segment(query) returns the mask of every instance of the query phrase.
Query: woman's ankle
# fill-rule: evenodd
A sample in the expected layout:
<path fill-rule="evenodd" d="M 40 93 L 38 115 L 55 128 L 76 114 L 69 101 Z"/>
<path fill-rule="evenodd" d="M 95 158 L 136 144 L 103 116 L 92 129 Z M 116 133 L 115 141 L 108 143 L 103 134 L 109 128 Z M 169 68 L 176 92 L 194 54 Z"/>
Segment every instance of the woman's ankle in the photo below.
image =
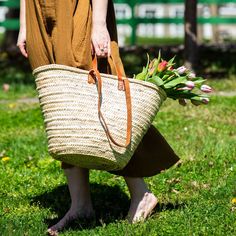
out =
<path fill-rule="evenodd" d="M 150 192 L 150 191 L 145 183 L 143 178 L 137 178 L 125 177 L 125 180 L 126 182 L 130 193 L 131 199 L 138 199 L 142 198 L 145 194 L 146 192 Z"/>
<path fill-rule="evenodd" d="M 93 209 L 92 205 L 71 205 L 70 209 L 69 210 L 70 213 L 79 217 L 83 217 L 83 216 L 87 218 L 89 218 L 89 217 L 94 215 L 95 213 L 94 209 Z"/>

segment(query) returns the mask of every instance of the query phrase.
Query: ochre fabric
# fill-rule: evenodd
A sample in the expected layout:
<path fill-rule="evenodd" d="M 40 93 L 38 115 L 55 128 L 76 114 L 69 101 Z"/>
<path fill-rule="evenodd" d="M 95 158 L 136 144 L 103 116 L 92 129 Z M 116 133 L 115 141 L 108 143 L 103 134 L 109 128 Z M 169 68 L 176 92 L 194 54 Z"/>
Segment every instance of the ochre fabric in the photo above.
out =
<path fill-rule="evenodd" d="M 26 0 L 26 20 L 27 30 L 26 45 L 32 70 L 40 66 L 54 63 L 66 65 L 88 70 L 92 68 L 91 43 L 92 17 L 92 10 L 91 1 L 87 0 Z M 111 172 L 118 175 L 137 177 L 151 176 L 156 174 L 163 170 L 168 168 L 175 164 L 179 159 L 163 137 L 153 126 L 151 126 L 128 164 L 122 171 Z M 107 19 L 107 25 L 111 40 L 111 53 L 115 62 L 120 68 L 123 75 L 125 75 L 122 63 L 120 58 L 117 37 L 117 32 L 116 25 L 113 2 L 109 0 L 108 4 Z M 98 66 L 100 72 L 116 74 L 113 64 L 110 65 L 106 59 L 99 59 Z M 72 166 L 62 162 L 62 168 L 68 168 Z"/>
<path fill-rule="evenodd" d="M 66 65 L 88 70 L 92 67 L 91 44 L 92 12 L 90 0 L 26 0 L 26 13 L 27 37 L 26 41 L 27 45 L 27 51 L 29 55 L 29 60 L 33 70 L 39 66 L 53 63 Z M 111 52 L 116 64 L 120 67 L 122 73 L 124 74 L 123 66 L 119 56 L 119 50 L 117 42 L 117 37 L 116 24 L 114 14 L 114 9 L 112 1 L 109 1 L 107 15 L 107 25 L 111 40 Z M 115 74 L 115 69 L 113 65 L 107 66 L 107 60 L 101 59 L 100 58 L 99 67 L 100 72 L 106 72 L 111 69 L 110 73 Z"/>

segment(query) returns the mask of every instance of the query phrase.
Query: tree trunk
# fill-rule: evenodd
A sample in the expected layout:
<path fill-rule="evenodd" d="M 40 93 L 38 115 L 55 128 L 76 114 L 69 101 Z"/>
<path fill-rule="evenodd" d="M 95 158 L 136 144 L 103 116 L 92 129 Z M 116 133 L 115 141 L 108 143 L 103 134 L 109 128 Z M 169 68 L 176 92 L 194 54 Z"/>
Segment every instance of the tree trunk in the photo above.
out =
<path fill-rule="evenodd" d="M 184 13 L 185 21 L 185 49 L 184 53 L 185 57 L 185 62 L 186 66 L 194 71 L 197 69 L 198 61 L 198 51 L 197 32 L 197 0 L 185 0 L 185 15 Z"/>

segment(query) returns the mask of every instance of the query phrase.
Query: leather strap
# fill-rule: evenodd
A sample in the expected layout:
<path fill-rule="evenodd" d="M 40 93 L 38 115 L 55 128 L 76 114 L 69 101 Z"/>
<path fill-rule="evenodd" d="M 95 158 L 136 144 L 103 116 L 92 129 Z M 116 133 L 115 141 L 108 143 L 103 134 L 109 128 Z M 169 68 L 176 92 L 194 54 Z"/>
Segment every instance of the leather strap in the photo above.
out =
<path fill-rule="evenodd" d="M 109 62 L 112 62 L 115 68 L 118 79 L 118 88 L 119 90 L 123 90 L 123 91 L 125 90 L 123 78 L 122 80 L 122 76 L 123 77 L 120 69 L 119 66 L 117 66 L 112 56 L 111 55 L 108 59 Z"/>
<path fill-rule="evenodd" d="M 126 91 L 125 92 L 126 99 L 127 115 L 127 125 L 126 136 L 126 140 L 125 144 L 121 144 L 116 141 L 115 140 L 112 136 L 110 132 L 107 124 L 101 110 L 102 87 L 102 79 L 100 73 L 97 69 L 97 59 L 95 62 L 93 59 L 93 69 L 89 71 L 89 76 L 90 80 L 92 76 L 94 81 L 97 81 L 98 95 L 98 112 L 99 118 L 101 121 L 105 129 L 107 135 L 110 140 L 116 145 L 120 147 L 128 147 L 131 141 L 132 119 L 132 107 L 131 102 L 130 87 L 129 80 L 127 79 L 123 79 L 120 73 L 120 70 L 117 70 L 118 79 L 122 84 L 122 90 Z M 115 64 L 112 58 L 111 58 L 114 64 L 115 66 Z M 118 88 L 119 90 L 119 85 Z"/>
<path fill-rule="evenodd" d="M 108 57 L 108 60 L 111 65 L 111 63 L 113 64 L 116 71 L 116 74 L 118 78 L 118 88 L 119 90 L 123 90 L 123 91 L 125 90 L 124 85 L 123 79 L 122 78 L 123 76 L 119 67 L 120 66 L 117 66 L 112 56 Z M 97 58 L 96 54 L 95 54 L 92 61 L 92 65 L 93 69 L 98 70 L 98 67 Z"/>

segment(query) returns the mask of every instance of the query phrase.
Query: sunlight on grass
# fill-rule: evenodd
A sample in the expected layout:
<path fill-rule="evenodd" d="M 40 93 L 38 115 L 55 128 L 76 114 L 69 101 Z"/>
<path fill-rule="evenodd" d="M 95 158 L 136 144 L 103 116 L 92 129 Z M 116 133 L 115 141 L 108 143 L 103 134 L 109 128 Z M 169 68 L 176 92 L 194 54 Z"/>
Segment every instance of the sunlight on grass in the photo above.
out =
<path fill-rule="evenodd" d="M 14 84 L 10 84 L 10 87 L 8 92 L 6 92 L 2 91 L 2 86 L 0 83 L 0 102 L 1 100 L 1 99 L 5 99 L 9 100 L 20 99 L 24 98 L 35 97 L 37 96 L 37 92 L 34 85 Z"/>
<path fill-rule="evenodd" d="M 211 79 L 207 80 L 207 83 L 214 88 L 215 92 L 222 91 L 235 91 L 236 93 L 236 75 L 232 75 L 230 76 L 228 77 L 230 78 L 215 79 Z"/>
<path fill-rule="evenodd" d="M 147 183 L 153 192 L 157 195 L 159 202 L 157 209 L 149 220 L 142 224 L 130 225 L 124 220 L 129 206 L 129 196 L 127 186 L 122 178 L 103 171 L 91 170 L 91 189 L 96 215 L 95 225 L 78 223 L 60 235 L 143 235 L 153 236 L 160 235 L 223 235 L 227 232 L 227 236 L 236 234 L 236 204 L 231 200 L 236 198 L 235 180 L 236 176 L 236 119 L 236 96 L 228 97 L 212 96 L 211 101 L 208 105 L 196 107 L 189 104 L 185 107 L 180 106 L 176 101 L 166 100 L 156 118 L 154 124 L 166 138 L 181 159 L 180 164 L 158 175 L 146 179 Z M 14 89 L 8 93 L 0 92 L 0 100 L 5 99 L 0 105 L 0 122 L 1 126 L 0 139 L 0 235 L 44 235 L 47 227 L 63 215 L 69 207 L 70 200 L 65 177 L 58 161 L 54 161 L 47 152 L 47 141 L 40 109 L 37 103 L 23 103 L 15 99 L 26 97 L 30 98 L 36 94 L 34 88 L 28 85 L 21 89 Z M 211 85 L 219 90 L 236 90 L 236 79 L 227 80 L 209 81 Z"/>

